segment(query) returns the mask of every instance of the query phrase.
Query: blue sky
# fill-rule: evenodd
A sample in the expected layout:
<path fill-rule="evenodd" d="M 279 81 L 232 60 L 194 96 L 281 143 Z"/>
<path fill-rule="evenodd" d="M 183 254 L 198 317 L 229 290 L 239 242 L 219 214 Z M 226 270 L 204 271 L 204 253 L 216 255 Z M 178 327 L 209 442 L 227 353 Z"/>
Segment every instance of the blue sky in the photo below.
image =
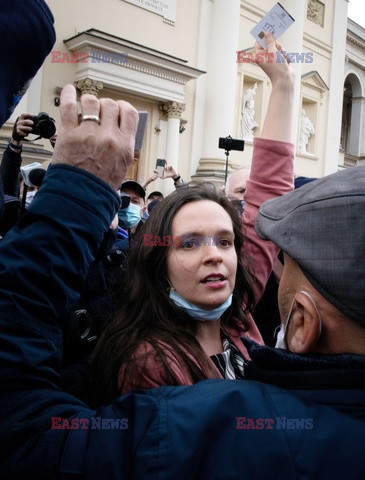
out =
<path fill-rule="evenodd" d="M 365 28 L 365 4 L 364 0 L 350 0 L 348 10 L 348 17 L 350 18 L 360 25 Z"/>

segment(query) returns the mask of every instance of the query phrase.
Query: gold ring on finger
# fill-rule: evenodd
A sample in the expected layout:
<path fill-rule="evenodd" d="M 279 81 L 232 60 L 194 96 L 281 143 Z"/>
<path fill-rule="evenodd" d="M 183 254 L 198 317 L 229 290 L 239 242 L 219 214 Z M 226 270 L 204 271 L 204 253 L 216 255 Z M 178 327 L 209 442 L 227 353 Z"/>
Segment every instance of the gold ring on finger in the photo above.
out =
<path fill-rule="evenodd" d="M 100 117 L 96 115 L 83 115 L 81 121 L 89 121 L 98 122 L 96 123 L 100 124 Z"/>

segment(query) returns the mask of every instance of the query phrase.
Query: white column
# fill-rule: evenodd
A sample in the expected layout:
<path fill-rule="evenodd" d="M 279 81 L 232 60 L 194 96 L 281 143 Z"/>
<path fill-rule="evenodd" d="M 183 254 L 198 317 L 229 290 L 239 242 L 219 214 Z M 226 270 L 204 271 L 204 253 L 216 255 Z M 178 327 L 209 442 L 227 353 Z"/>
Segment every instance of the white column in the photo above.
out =
<path fill-rule="evenodd" d="M 240 15 L 240 0 L 214 0 L 211 21 L 211 25 L 207 71 L 207 86 L 203 151 L 203 158 L 224 158 L 224 152 L 218 148 L 218 138 L 232 134 L 234 115 L 234 104 L 236 92 L 237 71 L 236 58 L 235 54 L 238 48 Z"/>
<path fill-rule="evenodd" d="M 303 53 L 303 42 L 304 20 L 306 18 L 307 10 L 306 0 L 281 0 L 280 2 L 282 5 L 295 20 L 294 24 L 281 36 L 278 40 L 283 46 L 286 51 L 290 53 Z M 293 143 L 296 143 L 297 139 L 301 94 L 302 63 L 298 62 L 292 62 L 291 67 L 295 73 L 295 81 L 293 102 L 294 108 L 293 112 L 292 135 L 292 139 Z"/>
<path fill-rule="evenodd" d="M 196 81 L 195 105 L 194 110 L 194 127 L 192 131 L 192 147 L 190 171 L 190 175 L 194 175 L 201 159 L 203 150 L 205 111 L 208 74 L 200 76 Z M 197 64 L 197 68 L 208 72 L 208 54 L 210 50 L 209 38 L 211 27 L 211 21 L 213 8 L 213 4 L 211 0 L 201 0 L 199 31 L 198 49 Z"/>
<path fill-rule="evenodd" d="M 167 123 L 166 151 L 165 156 L 167 163 L 173 167 L 178 174 L 179 172 L 178 162 L 179 156 L 179 146 L 180 124 L 181 113 L 185 110 L 185 104 L 179 103 L 174 101 L 170 101 L 162 104 L 162 110 L 166 113 L 168 118 Z M 165 180 L 158 180 L 156 184 L 158 190 L 160 190 L 165 195 L 171 192 L 174 188 L 172 180 L 167 179 Z"/>
<path fill-rule="evenodd" d="M 178 170 L 179 145 L 180 125 L 180 120 L 182 112 L 185 110 L 185 105 L 174 101 L 170 101 L 163 104 L 163 110 L 167 113 L 168 121 L 167 133 L 166 148 L 166 159 L 169 165 L 173 166 L 174 170 Z"/>
<path fill-rule="evenodd" d="M 349 134 L 349 139 L 347 151 L 350 154 L 356 156 L 360 156 L 361 152 L 361 133 L 363 122 L 364 97 L 353 97 L 352 99 L 351 122 L 351 126 Z"/>
<path fill-rule="evenodd" d="M 179 142 L 179 130 L 180 122 L 179 118 L 172 116 L 168 117 L 168 127 L 166 149 L 166 159 L 168 163 L 176 170 L 178 170 L 178 164 Z"/>
<path fill-rule="evenodd" d="M 339 155 L 342 115 L 344 76 L 346 41 L 348 0 L 335 0 L 334 22 L 333 27 L 332 52 L 330 82 L 328 116 L 326 138 L 325 159 L 323 175 L 327 175 L 338 171 Z"/>
<path fill-rule="evenodd" d="M 362 119 L 360 138 L 360 150 L 359 155 L 363 157 L 365 156 L 365 98 L 363 103 L 362 110 Z M 361 164 L 364 164 L 364 160 L 363 163 Z"/>

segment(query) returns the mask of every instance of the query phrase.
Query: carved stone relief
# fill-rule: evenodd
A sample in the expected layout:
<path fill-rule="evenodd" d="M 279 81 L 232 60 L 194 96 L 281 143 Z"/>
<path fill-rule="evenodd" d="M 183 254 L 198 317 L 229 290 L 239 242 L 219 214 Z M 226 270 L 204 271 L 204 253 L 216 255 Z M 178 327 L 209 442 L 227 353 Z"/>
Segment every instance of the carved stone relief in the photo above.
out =
<path fill-rule="evenodd" d="M 309 0 L 308 2 L 307 13 L 307 18 L 313 22 L 321 26 L 325 25 L 324 24 L 324 21 L 325 5 L 319 1 L 317 0 Z"/>

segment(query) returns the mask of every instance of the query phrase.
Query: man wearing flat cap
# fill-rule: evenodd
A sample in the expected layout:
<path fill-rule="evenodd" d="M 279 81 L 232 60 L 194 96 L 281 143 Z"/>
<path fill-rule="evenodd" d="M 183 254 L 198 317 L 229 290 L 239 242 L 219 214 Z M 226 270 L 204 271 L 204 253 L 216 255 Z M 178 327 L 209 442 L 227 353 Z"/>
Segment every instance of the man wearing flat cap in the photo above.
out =
<path fill-rule="evenodd" d="M 267 201 L 261 206 L 255 227 L 258 235 L 275 243 L 284 253 L 284 268 L 279 288 L 279 306 L 282 323 L 277 338 L 276 349 L 251 345 L 250 354 L 253 361 L 246 370 L 246 377 L 286 387 L 317 388 L 352 388 L 357 390 L 365 387 L 365 167 L 361 166 L 328 176 L 308 184 L 284 196 Z M 330 397 L 334 400 L 333 390 L 328 390 L 324 395 L 324 404 Z M 355 399 L 349 394 L 345 403 L 353 408 Z M 365 396 L 362 389 L 362 415 L 364 416 Z"/>

